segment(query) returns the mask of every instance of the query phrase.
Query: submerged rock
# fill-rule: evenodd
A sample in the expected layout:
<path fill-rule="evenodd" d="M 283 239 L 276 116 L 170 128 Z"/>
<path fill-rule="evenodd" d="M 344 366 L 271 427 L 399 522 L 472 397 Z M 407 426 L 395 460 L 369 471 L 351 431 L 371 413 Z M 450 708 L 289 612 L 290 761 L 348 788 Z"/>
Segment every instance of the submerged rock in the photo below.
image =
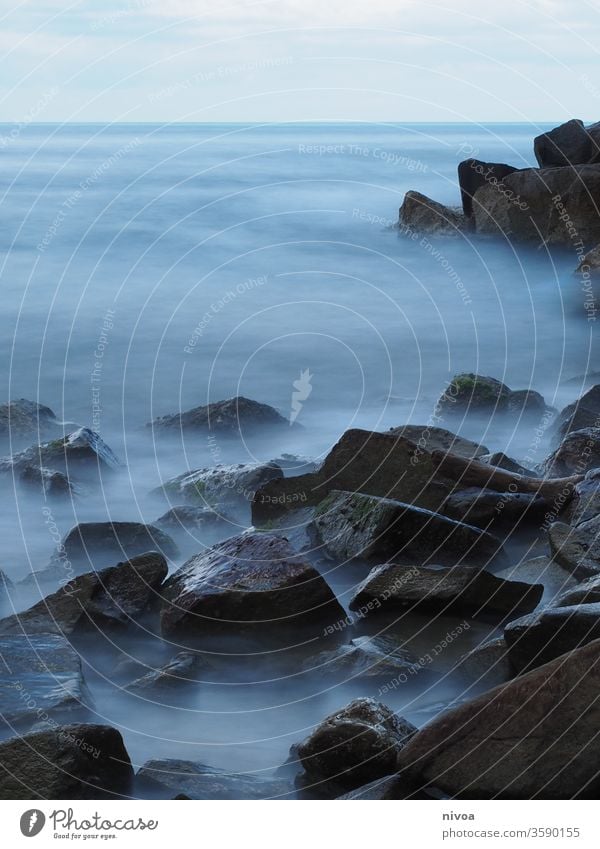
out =
<path fill-rule="evenodd" d="M 22 468 L 19 474 L 19 481 L 28 487 L 38 489 L 46 497 L 53 498 L 70 496 L 77 494 L 77 489 L 69 480 L 65 473 L 29 464 Z"/>
<path fill-rule="evenodd" d="M 258 464 L 250 465 L 238 464 L 240 465 L 220 466 L 187 472 L 170 480 L 153 492 L 163 493 L 171 500 L 180 499 L 189 503 L 217 510 L 231 508 L 248 508 L 257 490 L 261 488 L 271 481 L 283 478 L 282 468 L 273 464 Z"/>
<path fill-rule="evenodd" d="M 133 773 L 130 760 L 120 733 L 113 727 L 101 725 L 66 725 L 0 742 L 0 798 L 5 800 L 40 799 L 56 800 L 87 799 L 107 799 L 129 795 Z"/>
<path fill-rule="evenodd" d="M 387 775 L 394 771 L 398 754 L 417 729 L 409 722 L 396 715 L 386 706 L 371 699 L 361 698 L 353 701 L 342 709 L 326 717 L 298 747 L 298 754 L 305 772 L 302 783 L 315 791 L 335 796 Z"/>
<path fill-rule="evenodd" d="M 305 661 L 302 668 L 306 672 L 325 677 L 331 680 L 358 680 L 392 678 L 404 675 L 407 680 L 422 670 L 417 660 L 406 651 L 393 646 L 383 638 L 362 636 L 352 639 L 349 643 L 327 651 L 323 651 Z"/>
<path fill-rule="evenodd" d="M 502 546 L 498 539 L 478 528 L 455 521 L 439 514 L 389 499 L 378 498 L 358 493 L 333 491 L 315 510 L 311 528 L 316 539 L 333 557 L 343 560 L 354 558 L 421 562 L 455 563 L 462 561 L 478 564 L 484 564 L 502 555 Z"/>
<path fill-rule="evenodd" d="M 508 647 L 504 638 L 500 637 L 486 642 L 476 647 L 461 658 L 458 666 L 458 670 L 465 682 L 481 688 L 489 689 L 510 680 L 514 674 L 508 655 Z"/>
<path fill-rule="evenodd" d="M 239 396 L 231 399 L 211 403 L 207 405 L 194 408 L 185 412 L 162 416 L 154 420 L 146 426 L 156 430 L 212 432 L 222 436 L 236 436 L 240 434 L 275 427 L 289 426 L 289 422 L 271 406 Z"/>
<path fill-rule="evenodd" d="M 41 719 L 63 717 L 67 714 L 83 710 L 91 703 L 84 681 L 80 656 L 62 636 L 43 634 L 25 639 L 22 635 L 0 636 L 0 719 L 11 725 L 33 724 Z"/>
<path fill-rule="evenodd" d="M 164 636 L 212 633 L 218 625 L 234 634 L 256 627 L 261 631 L 274 626 L 297 627 L 328 618 L 331 622 L 346 616 L 328 585 L 316 569 L 293 550 L 286 538 L 263 533 L 250 533 L 228 539 L 191 558 L 165 582 L 162 593 L 163 597 L 161 625 Z"/>
<path fill-rule="evenodd" d="M 259 777 L 237 773 L 229 773 L 201 763 L 174 759 L 157 759 L 148 761 L 143 765 L 137 774 L 138 783 L 154 792 L 162 791 L 166 798 L 171 798 L 173 793 L 195 800 L 251 800 L 293 798 L 296 793 L 288 782 L 281 780 L 270 780 Z"/>
<path fill-rule="evenodd" d="M 406 193 L 399 211 L 399 225 L 401 231 L 412 231 L 418 233 L 449 235 L 459 235 L 465 224 L 464 214 L 458 209 L 447 207 L 416 191 L 411 191 Z"/>
<path fill-rule="evenodd" d="M 464 566 L 402 566 L 392 563 L 387 563 L 374 568 L 358 588 L 350 603 L 350 609 L 368 608 L 369 602 L 378 601 L 375 611 L 380 607 L 427 608 L 445 612 L 458 609 L 473 615 L 488 612 L 517 616 L 534 609 L 542 598 L 544 586 L 505 580 L 481 569 Z"/>
<path fill-rule="evenodd" d="M 118 469 L 121 465 L 114 453 L 98 434 L 87 428 L 81 428 L 63 437 L 24 450 L 7 458 L 0 459 L 0 473 L 21 473 L 31 466 L 41 466 L 50 470 L 63 472 L 68 475 L 72 472 L 76 474 L 88 472 L 101 472 Z"/>
<path fill-rule="evenodd" d="M 600 765 L 600 699 L 600 640 L 586 646 L 483 694 L 477 698 L 439 716 L 417 733 L 399 753 L 397 767 L 400 773 L 385 794 L 385 799 L 408 798 L 427 785 L 435 785 L 453 798 L 478 799 L 504 798 L 509 799 L 568 799 L 582 794 L 596 798 L 598 772 Z"/>
<path fill-rule="evenodd" d="M 22 437 L 43 436 L 59 428 L 60 424 L 52 410 L 48 407 L 26 399 L 18 399 L 0 405 L 0 440 L 10 439 L 18 441 Z"/>
<path fill-rule="evenodd" d="M 124 628 L 136 623 L 139 619 L 152 605 L 157 603 L 159 589 L 168 572 L 168 568 L 165 558 L 157 552 L 149 552 L 98 572 L 92 572 L 79 576 L 54 593 L 48 596 L 27 610 L 0 620 L 0 634 L 39 634 L 44 633 L 68 635 L 77 632 L 110 628 Z"/>
<path fill-rule="evenodd" d="M 155 694 L 159 695 L 174 690 L 178 690 L 192 683 L 196 683 L 204 676 L 210 673 L 212 666 L 202 655 L 190 652 L 184 651 L 179 653 L 163 666 L 153 669 L 134 681 L 125 688 L 129 691 L 150 697 Z"/>

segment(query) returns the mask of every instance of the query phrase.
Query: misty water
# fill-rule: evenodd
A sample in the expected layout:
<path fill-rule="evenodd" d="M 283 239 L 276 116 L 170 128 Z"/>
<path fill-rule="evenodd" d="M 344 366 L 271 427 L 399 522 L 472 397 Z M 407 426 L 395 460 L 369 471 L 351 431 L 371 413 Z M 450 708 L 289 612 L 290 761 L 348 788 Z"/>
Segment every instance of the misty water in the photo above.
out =
<path fill-rule="evenodd" d="M 468 155 L 525 167 L 534 164 L 531 139 L 541 128 L 525 125 L 189 125 L 161 126 L 106 125 L 2 127 L 0 181 L 2 398 L 29 398 L 50 406 L 61 420 L 96 429 L 123 462 L 123 469 L 71 501 L 46 503 L 2 483 L 0 568 L 16 583 L 47 564 L 59 536 L 81 521 L 155 521 L 170 505 L 149 492 L 172 475 L 217 463 L 268 461 L 288 452 L 319 462 L 345 430 L 354 426 L 379 431 L 407 423 L 426 424 L 452 374 L 468 371 L 494 376 L 515 389 L 536 389 L 556 408 L 581 395 L 596 351 L 580 285 L 574 274 L 576 250 L 547 251 L 489 238 L 411 238 L 394 227 L 405 191 L 414 188 L 444 203 L 459 205 L 455 166 Z M 157 757 L 187 758 L 227 769 L 269 774 L 321 718 L 356 695 L 377 695 L 377 685 L 315 678 L 300 671 L 302 660 L 324 646 L 300 645 L 293 633 L 275 650 L 242 641 L 206 650 L 226 658 L 215 675 L 175 701 L 159 704 L 123 693 L 128 671 L 119 672 L 119 654 L 157 666 L 178 650 L 140 632 L 115 645 L 112 637 L 81 642 L 92 700 L 91 717 L 121 728 L 134 763 Z M 240 395 L 270 404 L 289 418 L 294 381 L 308 369 L 312 390 L 292 427 L 235 442 L 197 437 L 155 439 L 144 424 L 157 416 Z M 428 675 L 385 694 L 382 700 L 419 725 L 466 689 L 450 671 L 455 660 L 498 628 L 494 621 L 479 621 L 459 635 Z M 463 621 L 460 617 L 412 615 L 364 620 L 337 637 L 341 641 L 362 634 L 390 634 L 418 658 Z M 460 433 L 519 460 L 532 450 L 533 425 L 491 425 L 471 420 L 460 423 Z M 248 508 L 220 536 L 186 532 L 176 537 L 182 555 L 169 565 L 174 569 L 193 553 L 250 525 Z M 322 567 L 343 604 L 367 571 L 360 563 L 340 569 Z M 516 539 L 508 547 L 515 558 L 530 544 Z M 546 436 L 536 449 L 540 463 L 548 449 Z M 36 599 L 32 590 L 19 599 L 22 607 Z"/>

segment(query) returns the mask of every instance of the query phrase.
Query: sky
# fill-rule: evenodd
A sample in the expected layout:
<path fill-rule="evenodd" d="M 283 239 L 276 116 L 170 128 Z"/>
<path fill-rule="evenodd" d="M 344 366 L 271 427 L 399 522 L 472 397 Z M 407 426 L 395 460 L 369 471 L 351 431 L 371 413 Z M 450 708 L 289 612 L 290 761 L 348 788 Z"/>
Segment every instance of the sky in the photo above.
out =
<path fill-rule="evenodd" d="M 0 121 L 8 123 L 48 122 L 299 121 L 531 121 L 546 122 L 578 117 L 588 122 L 600 120 L 600 0 L 455 0 L 447 3 L 407 0 L 187 0 L 35 0 L 20 3 L 0 1 Z"/>

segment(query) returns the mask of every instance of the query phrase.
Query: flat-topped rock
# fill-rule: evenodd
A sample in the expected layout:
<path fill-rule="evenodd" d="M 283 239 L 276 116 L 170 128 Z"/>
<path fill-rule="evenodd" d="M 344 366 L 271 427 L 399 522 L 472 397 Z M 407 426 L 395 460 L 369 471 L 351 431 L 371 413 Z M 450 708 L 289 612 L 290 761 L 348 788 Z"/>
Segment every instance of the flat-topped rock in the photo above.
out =
<path fill-rule="evenodd" d="M 211 432 L 223 436 L 233 436 L 254 431 L 267 430 L 273 427 L 289 426 L 289 422 L 279 412 L 269 405 L 239 396 L 229 399 L 215 402 L 183 412 L 158 417 L 148 424 L 153 430 Z"/>

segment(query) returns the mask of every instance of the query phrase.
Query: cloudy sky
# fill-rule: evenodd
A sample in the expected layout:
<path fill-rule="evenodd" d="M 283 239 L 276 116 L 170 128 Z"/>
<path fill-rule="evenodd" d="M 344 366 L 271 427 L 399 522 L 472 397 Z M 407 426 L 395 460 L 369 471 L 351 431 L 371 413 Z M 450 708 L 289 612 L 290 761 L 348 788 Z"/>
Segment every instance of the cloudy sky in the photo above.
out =
<path fill-rule="evenodd" d="M 439 3 L 420 0 L 133 0 L 29 0 L 13 2 L 0 1 L 0 121 L 270 121 L 295 120 L 476 121 L 558 121 L 571 116 L 600 121 L 600 0 L 453 0 Z"/>

